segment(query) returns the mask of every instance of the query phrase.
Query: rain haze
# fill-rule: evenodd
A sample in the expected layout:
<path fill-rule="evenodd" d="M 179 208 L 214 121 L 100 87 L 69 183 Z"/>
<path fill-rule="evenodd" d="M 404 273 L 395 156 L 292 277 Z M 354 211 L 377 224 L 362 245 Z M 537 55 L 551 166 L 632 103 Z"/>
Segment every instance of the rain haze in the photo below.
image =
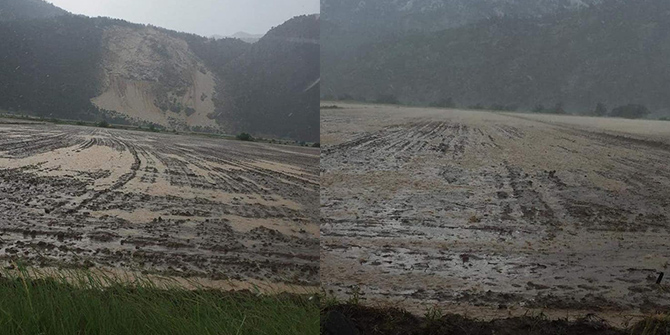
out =
<path fill-rule="evenodd" d="M 322 0 L 320 14 L 320 224 L 320 275 L 322 291 L 340 303 L 321 311 L 325 334 L 339 334 L 341 324 L 353 325 L 346 333 L 423 334 L 670 334 L 670 196 L 670 70 L 670 0 Z M 607 322 L 585 326 L 581 322 L 594 316 Z"/>
<path fill-rule="evenodd" d="M 81 14 L 89 16 L 104 16 L 123 19 L 131 22 L 149 24 L 171 29 L 207 36 L 217 35 L 229 36 L 241 31 L 252 34 L 264 34 L 271 28 L 280 24 L 293 17 L 298 15 L 318 13 L 320 9 L 319 0 L 285 0 L 281 1 L 261 0 L 238 1 L 232 0 L 196 0 L 192 1 L 160 0 L 100 0 L 96 1 L 80 0 L 52 0 L 53 4 L 76 14 Z"/>
<path fill-rule="evenodd" d="M 320 327 L 319 187 L 320 14 L 318 0 L 0 0 L 0 297 L 0 334 L 42 333 L 60 335 L 80 333 L 139 334 L 317 334 Z M 29 301 L 59 312 L 57 317 L 48 318 L 45 311 L 27 311 L 25 305 L 9 301 Z M 17 284 L 20 275 L 25 287 L 36 288 L 26 300 Z"/>

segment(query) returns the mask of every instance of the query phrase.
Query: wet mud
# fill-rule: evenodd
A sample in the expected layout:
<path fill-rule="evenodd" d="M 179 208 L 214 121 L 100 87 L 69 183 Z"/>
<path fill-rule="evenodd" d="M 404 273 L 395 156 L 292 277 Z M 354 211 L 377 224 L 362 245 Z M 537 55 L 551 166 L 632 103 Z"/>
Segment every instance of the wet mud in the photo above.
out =
<path fill-rule="evenodd" d="M 319 284 L 318 168 L 320 151 L 309 148 L 279 146 L 188 136 L 41 124 L 0 124 L 0 258 L 8 262 L 19 259 L 41 267 L 99 267 L 183 277 L 277 282 L 310 287 Z"/>
<path fill-rule="evenodd" d="M 367 303 L 397 306 L 422 314 L 428 306 L 441 305 L 451 311 L 477 310 L 480 315 L 494 318 L 529 309 L 559 310 L 624 314 L 668 310 L 670 306 L 670 282 L 655 284 L 660 272 L 667 272 L 670 259 L 670 159 L 670 129 L 647 135 L 647 124 L 630 120 L 627 127 L 619 120 L 568 117 L 561 118 L 453 110 L 407 108 L 367 105 L 347 105 L 344 109 L 322 110 L 321 197 L 321 240 L 322 282 L 327 291 L 343 299 L 358 291 Z"/>

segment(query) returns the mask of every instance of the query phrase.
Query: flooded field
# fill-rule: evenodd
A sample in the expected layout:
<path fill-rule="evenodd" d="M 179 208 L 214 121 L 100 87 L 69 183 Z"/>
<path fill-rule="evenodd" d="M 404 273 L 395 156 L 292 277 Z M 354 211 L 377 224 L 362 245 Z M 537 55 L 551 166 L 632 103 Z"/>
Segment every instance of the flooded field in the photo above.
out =
<path fill-rule="evenodd" d="M 326 290 L 343 299 L 357 293 L 367 304 L 400 306 L 420 315 L 435 304 L 447 312 L 456 312 L 483 318 L 495 318 L 521 314 L 539 308 L 549 315 L 562 317 L 593 312 L 621 321 L 638 312 L 652 312 L 670 308 L 670 280 L 655 284 L 660 272 L 669 272 L 670 248 L 670 122 L 485 112 L 339 104 L 343 109 L 321 109 L 321 279 Z"/>
<path fill-rule="evenodd" d="M 319 280 L 318 169 L 319 149 L 213 139 L 203 137 L 45 124 L 18 124 L 0 121 L 0 256 L 6 261 L 22 259 L 41 267 L 93 267 L 183 277 L 193 277 L 224 281 L 281 283 L 299 287 L 317 287 Z"/>

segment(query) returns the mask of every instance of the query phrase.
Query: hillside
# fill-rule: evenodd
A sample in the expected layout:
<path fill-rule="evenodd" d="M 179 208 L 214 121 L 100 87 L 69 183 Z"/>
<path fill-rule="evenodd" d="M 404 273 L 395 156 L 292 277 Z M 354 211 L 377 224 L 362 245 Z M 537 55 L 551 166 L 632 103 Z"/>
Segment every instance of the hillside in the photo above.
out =
<path fill-rule="evenodd" d="M 257 42 L 253 44 L 245 56 L 237 59 L 223 70 L 222 77 L 226 78 L 222 93 L 229 100 L 221 100 L 217 105 L 217 120 L 235 120 L 234 128 L 245 129 L 262 134 L 271 134 L 277 131 L 292 138 L 302 138 L 317 142 L 319 137 L 319 84 L 320 80 L 319 43 L 319 19 L 317 15 L 309 15 L 296 17 L 279 26 L 272 29 Z"/>
<path fill-rule="evenodd" d="M 230 36 L 230 37 L 239 39 L 244 41 L 248 43 L 255 43 L 263 37 L 263 34 L 252 34 L 240 31 Z"/>
<path fill-rule="evenodd" d="M 349 95 L 363 99 L 373 100 L 382 95 L 395 95 L 401 102 L 427 104 L 451 97 L 461 106 L 498 104 L 530 109 L 540 103 L 550 107 L 561 101 L 568 112 L 585 112 L 593 109 L 599 101 L 611 107 L 629 103 L 645 104 L 658 115 L 667 114 L 670 108 L 670 99 L 662 90 L 670 80 L 670 71 L 666 63 L 670 56 L 670 3 L 659 0 L 644 0 L 635 2 L 611 2 L 583 9 L 530 18 L 501 17 L 488 19 L 462 27 L 432 32 L 418 32 L 408 35 L 391 36 L 381 41 L 362 45 L 346 60 L 323 62 L 324 94 L 332 96 Z"/>
<path fill-rule="evenodd" d="M 599 4 L 606 1 L 619 1 L 617 0 L 389 0 L 323 0 L 322 5 L 322 11 L 324 19 L 344 27 L 349 30 L 363 33 L 371 31 L 433 31 L 456 27 L 494 17 L 534 17 L 559 12 L 587 8 L 594 4 Z"/>
<path fill-rule="evenodd" d="M 151 27 L 135 27 L 113 26 L 106 29 L 103 34 L 103 50 L 102 93 L 91 100 L 97 107 L 118 112 L 132 122 L 148 122 L 171 128 L 182 129 L 190 127 L 213 130 L 219 127 L 211 116 L 215 111 L 214 101 L 216 97 L 216 76 L 204 62 L 205 54 L 201 59 L 187 41 L 169 32 Z M 224 44 L 235 52 L 229 55 L 221 54 L 225 63 L 242 54 L 246 47 L 238 44 L 222 42 L 216 44 Z"/>
<path fill-rule="evenodd" d="M 390 0 L 369 0 L 365 1 L 349 0 L 323 0 L 322 5 L 323 24 L 322 31 L 322 46 L 321 55 L 324 74 L 334 70 L 341 64 L 356 61 L 370 44 L 385 40 L 392 41 L 408 36 L 446 30 L 497 18 L 536 18 L 544 15 L 582 10 L 607 1 L 612 2 L 620 0 Z M 323 93 L 327 96 L 341 94 L 334 91 L 327 77 Z M 354 96 L 361 96 L 354 91 Z"/>
<path fill-rule="evenodd" d="M 146 125 L 152 124 L 169 129 L 225 132 L 230 133 L 249 132 L 255 135 L 310 141 L 319 139 L 310 128 L 318 127 L 318 106 L 292 102 L 287 99 L 301 100 L 311 92 L 290 93 L 286 88 L 302 86 L 304 80 L 317 81 L 320 73 L 308 70 L 318 65 L 318 42 L 316 53 L 305 53 L 303 46 L 312 44 L 299 42 L 305 29 L 318 38 L 318 29 L 298 17 L 274 29 L 280 31 L 289 29 L 288 43 L 264 42 L 254 46 L 234 38 L 215 39 L 107 18 L 92 18 L 70 15 L 46 15 L 36 20 L 13 5 L 15 0 L 0 4 L 3 13 L 11 13 L 12 20 L 0 21 L 0 44 L 5 45 L 0 51 L 0 109 L 48 117 L 89 120 L 105 119 L 113 122 Z M 57 8 L 37 0 L 25 2 L 39 4 L 45 8 Z M 255 93 L 244 93 L 238 89 L 256 89 Z M 271 67 L 271 72 L 256 71 Z M 254 103 L 242 100 L 248 98 Z"/>
<path fill-rule="evenodd" d="M 324 53 L 327 57 L 340 58 L 348 56 L 348 51 L 354 50 L 359 46 L 393 36 L 422 32 L 441 31 L 446 29 L 455 28 L 494 18 L 532 18 L 554 13 L 577 11 L 606 2 L 614 2 L 622 0 L 390 0 L 322 0 L 323 28 L 322 34 Z"/>
<path fill-rule="evenodd" d="M 86 18 L 67 15 L 58 18 L 43 20 L 7 22 L 0 22 L 0 60 L 0 109 L 21 112 L 29 112 L 37 115 L 89 120 L 94 119 L 99 112 L 89 100 L 96 96 L 99 88 L 100 62 L 102 55 L 101 41 L 104 28 L 95 21 Z"/>
<path fill-rule="evenodd" d="M 68 12 L 45 1 L 41 0 L 2 0 L 0 3 L 0 21 L 6 21 L 22 19 L 28 19 L 49 18 L 68 14 Z"/>

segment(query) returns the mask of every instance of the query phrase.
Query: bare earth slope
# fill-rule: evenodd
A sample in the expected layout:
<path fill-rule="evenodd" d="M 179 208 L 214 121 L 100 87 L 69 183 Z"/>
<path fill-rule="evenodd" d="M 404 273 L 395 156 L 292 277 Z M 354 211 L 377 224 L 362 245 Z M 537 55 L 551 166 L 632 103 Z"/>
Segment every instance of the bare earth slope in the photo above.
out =
<path fill-rule="evenodd" d="M 187 42 L 169 35 L 152 27 L 130 27 L 112 26 L 105 30 L 103 40 L 104 49 L 103 72 L 103 93 L 91 101 L 100 108 L 115 111 L 135 122 L 148 122 L 179 129 L 190 127 L 218 128 L 217 124 L 210 116 L 215 110 L 213 100 L 215 93 L 215 77 L 189 48 Z"/>
<path fill-rule="evenodd" d="M 311 287 L 318 285 L 318 243 L 319 233 L 317 221 L 318 149 L 279 146 L 224 140 L 108 129 L 32 124 L 0 124 L 0 257 L 7 259 L 23 258 L 41 266 L 90 266 L 121 269 L 186 277 L 200 277 L 219 280 L 260 281 Z"/>
<path fill-rule="evenodd" d="M 321 184 L 321 267 L 323 287 L 344 298 L 358 285 L 368 303 L 396 304 L 420 314 L 435 303 L 449 312 L 460 312 L 482 317 L 498 317 L 524 312 L 529 308 L 540 308 L 559 316 L 597 311 L 621 319 L 634 312 L 669 308 L 670 285 L 654 285 L 659 271 L 667 271 L 670 255 L 670 123 L 663 122 L 479 112 L 366 105 L 343 105 L 345 109 L 321 110 Z"/>

